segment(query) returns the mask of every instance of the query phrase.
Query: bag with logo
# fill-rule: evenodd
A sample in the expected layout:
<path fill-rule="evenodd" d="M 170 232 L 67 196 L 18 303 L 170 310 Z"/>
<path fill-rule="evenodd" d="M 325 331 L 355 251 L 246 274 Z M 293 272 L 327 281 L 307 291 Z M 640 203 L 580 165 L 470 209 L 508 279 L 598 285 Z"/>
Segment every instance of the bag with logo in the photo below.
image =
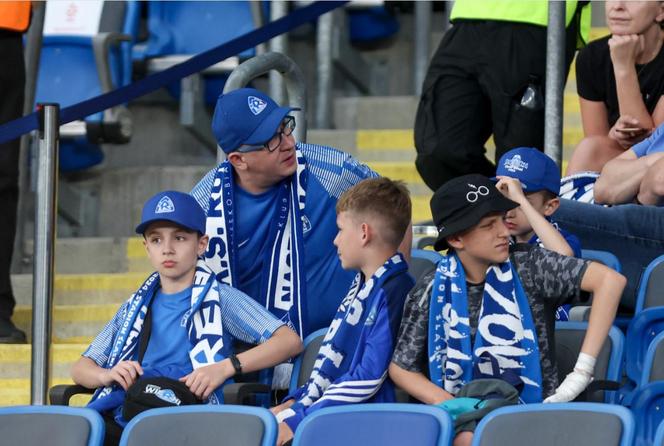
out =
<path fill-rule="evenodd" d="M 122 417 L 128 421 L 138 414 L 146 410 L 154 408 L 178 406 L 197 404 L 203 403 L 188 388 L 185 384 L 172 378 L 162 377 L 147 377 L 139 379 L 128 388 L 122 409 Z"/>

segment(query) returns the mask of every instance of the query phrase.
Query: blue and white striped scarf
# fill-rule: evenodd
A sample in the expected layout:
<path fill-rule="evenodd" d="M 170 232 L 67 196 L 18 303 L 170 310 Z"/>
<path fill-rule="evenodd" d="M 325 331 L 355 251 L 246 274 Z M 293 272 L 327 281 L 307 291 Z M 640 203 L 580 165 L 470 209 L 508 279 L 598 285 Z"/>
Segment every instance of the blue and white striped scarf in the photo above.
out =
<path fill-rule="evenodd" d="M 564 177 L 561 180 L 561 185 L 559 195 L 561 199 L 567 199 L 587 203 L 594 203 L 594 184 L 599 176 L 598 172 L 587 171 Z"/>
<path fill-rule="evenodd" d="M 251 296 L 265 306 L 267 310 L 285 323 L 302 337 L 307 332 L 306 309 L 306 292 L 303 256 L 304 210 L 306 195 L 307 174 L 305 160 L 300 150 L 296 148 L 297 170 L 295 174 L 278 185 L 278 205 L 273 216 L 265 216 L 274 222 L 270 232 L 266 257 L 263 262 L 261 296 Z M 215 273 L 218 281 L 237 288 L 238 284 L 237 259 L 237 242 L 235 234 L 236 214 L 243 211 L 234 207 L 234 190 L 236 186 L 232 166 L 227 159 L 217 169 L 211 190 L 206 227 L 206 232 L 210 238 L 205 255 L 206 262 Z"/>
<path fill-rule="evenodd" d="M 469 319 L 465 273 L 458 257 L 454 254 L 442 258 L 438 265 L 432 285 L 432 292 L 430 304 L 428 345 L 430 380 L 455 396 L 461 387 L 472 380 L 475 367 L 484 375 L 493 375 L 493 365 L 490 359 L 494 358 L 502 373 L 510 372 L 520 377 L 524 384 L 520 399 L 527 403 L 542 401 L 542 381 L 540 360 L 535 328 L 527 298 L 516 273 L 509 261 L 490 267 L 487 272 L 475 341 L 471 347 L 471 333 Z"/>
<path fill-rule="evenodd" d="M 203 260 L 197 262 L 192 291 L 190 308 L 182 318 L 181 325 L 187 327 L 190 344 L 189 357 L 194 370 L 198 368 L 222 361 L 225 357 L 223 353 L 224 348 L 219 288 L 214 275 Z M 141 287 L 130 297 L 124 319 L 121 324 L 121 328 L 114 338 L 111 351 L 104 368 L 110 369 L 120 361 L 135 360 L 138 353 L 139 340 L 146 314 L 152 300 L 160 286 L 159 274 L 155 272 L 148 277 Z M 98 389 L 90 403 L 102 404 L 100 400 L 107 397 L 120 388 L 118 385 Z M 208 404 L 222 404 L 224 399 L 221 386 L 208 397 Z"/>
<path fill-rule="evenodd" d="M 364 283 L 362 274 L 358 273 L 341 304 L 321 344 L 310 378 L 303 387 L 303 392 L 296 392 L 298 400 L 295 404 L 307 407 L 326 398 L 341 400 L 347 402 L 357 402 L 366 400 L 380 390 L 380 385 L 386 376 L 386 371 L 378 382 L 368 381 L 343 382 L 336 385 L 331 384 L 348 371 L 356 360 L 355 354 L 359 340 L 368 318 L 375 317 L 376 307 L 380 301 L 378 297 L 386 281 L 391 277 L 407 270 L 408 266 L 401 254 L 397 253 L 389 259 Z M 293 415 L 295 406 L 279 414 L 279 421 Z M 329 389 L 330 395 L 320 398 Z"/>

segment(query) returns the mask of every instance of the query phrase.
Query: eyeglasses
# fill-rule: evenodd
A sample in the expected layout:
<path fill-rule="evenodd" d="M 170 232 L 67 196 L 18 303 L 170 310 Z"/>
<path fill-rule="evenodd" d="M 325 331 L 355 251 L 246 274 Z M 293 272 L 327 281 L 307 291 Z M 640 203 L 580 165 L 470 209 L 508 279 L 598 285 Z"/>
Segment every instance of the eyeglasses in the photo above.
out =
<path fill-rule="evenodd" d="M 296 126 L 295 118 L 289 115 L 285 117 L 279 129 L 272 138 L 263 144 L 258 146 L 244 145 L 237 149 L 238 152 L 246 153 L 266 149 L 270 152 L 274 152 L 282 143 L 283 136 L 290 136 L 293 132 Z"/>

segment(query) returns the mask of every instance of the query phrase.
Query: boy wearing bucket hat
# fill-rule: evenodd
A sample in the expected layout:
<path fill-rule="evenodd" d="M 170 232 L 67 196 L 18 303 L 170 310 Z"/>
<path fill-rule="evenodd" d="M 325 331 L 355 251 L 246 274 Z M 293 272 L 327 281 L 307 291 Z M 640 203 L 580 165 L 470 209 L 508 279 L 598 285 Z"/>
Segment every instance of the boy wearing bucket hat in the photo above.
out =
<path fill-rule="evenodd" d="M 155 271 L 123 305 L 73 366 L 71 372 L 74 382 L 88 388 L 97 389 L 89 405 L 106 417 L 107 444 L 118 443 L 123 423 L 122 410 L 126 391 L 141 377 L 163 377 L 181 381 L 199 399 L 210 404 L 223 404 L 222 388 L 237 373 L 254 371 L 273 366 L 299 353 L 303 347 L 296 333 L 243 293 L 217 281 L 213 273 L 199 257 L 208 245 L 205 230 L 205 214 L 192 196 L 176 191 L 166 191 L 153 196 L 144 205 L 141 222 L 135 231 L 143 236 L 147 255 Z M 235 339 L 259 345 L 238 355 L 233 354 L 232 346 Z"/>
<path fill-rule="evenodd" d="M 532 245 L 516 245 L 510 253 L 509 232 L 504 222 L 505 213 L 518 206 L 499 192 L 492 181 L 481 175 L 466 175 L 450 181 L 437 190 L 431 201 L 432 214 L 439 233 L 435 246 L 436 250 L 449 249 L 435 269 L 421 278 L 407 298 L 397 343 L 390 368 L 390 376 L 396 384 L 420 401 L 430 404 L 440 404 L 453 398 L 466 383 L 478 378 L 494 377 L 519 382 L 519 398 L 526 403 L 571 401 L 585 389 L 592 379 L 595 362 L 614 318 L 625 280 L 620 274 L 600 264 L 558 254 Z M 594 294 L 589 325 L 575 368 L 560 384 L 553 350 L 555 309 L 560 305 L 579 298 L 582 290 Z M 458 426 L 455 444 L 469 444 L 475 424 Z"/>

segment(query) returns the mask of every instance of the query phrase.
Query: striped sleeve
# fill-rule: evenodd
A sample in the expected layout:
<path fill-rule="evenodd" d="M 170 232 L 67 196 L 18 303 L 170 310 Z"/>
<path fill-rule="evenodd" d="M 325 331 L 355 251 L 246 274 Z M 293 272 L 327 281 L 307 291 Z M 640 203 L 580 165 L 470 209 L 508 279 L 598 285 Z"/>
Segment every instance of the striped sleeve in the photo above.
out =
<path fill-rule="evenodd" d="M 278 319 L 247 295 L 241 291 L 224 284 L 219 284 L 219 288 L 221 299 L 221 307 L 223 328 L 236 338 L 244 342 L 252 344 L 262 343 L 269 339 L 276 330 L 285 324 Z"/>
<path fill-rule="evenodd" d="M 209 206 L 210 194 L 214 180 L 215 174 L 217 167 L 215 167 L 208 172 L 194 187 L 190 192 L 190 195 L 194 197 L 204 211 L 207 213 Z"/>
<path fill-rule="evenodd" d="M 100 367 L 104 367 L 110 355 L 113 340 L 120 329 L 126 314 L 128 303 L 128 301 L 123 303 L 115 315 L 106 325 L 96 337 L 82 355 L 91 359 Z"/>
<path fill-rule="evenodd" d="M 302 151 L 307 161 L 307 166 L 310 171 L 321 183 L 327 192 L 332 196 L 338 199 L 343 192 L 364 179 L 377 177 L 380 176 L 366 165 L 361 163 L 350 155 L 334 148 L 312 144 L 299 143 L 298 146 Z"/>
<path fill-rule="evenodd" d="M 380 389 L 387 376 L 387 371 L 391 358 L 394 344 L 393 333 L 390 324 L 388 308 L 383 295 L 379 306 L 374 324 L 363 340 L 362 351 L 361 359 L 345 373 L 335 380 L 311 405 L 307 406 L 302 402 L 308 399 L 314 399 L 315 395 L 310 395 L 305 391 L 299 400 L 288 409 L 279 414 L 278 420 L 284 421 L 294 433 L 297 427 L 304 417 L 322 408 L 347 404 L 362 403 L 372 398 Z"/>

